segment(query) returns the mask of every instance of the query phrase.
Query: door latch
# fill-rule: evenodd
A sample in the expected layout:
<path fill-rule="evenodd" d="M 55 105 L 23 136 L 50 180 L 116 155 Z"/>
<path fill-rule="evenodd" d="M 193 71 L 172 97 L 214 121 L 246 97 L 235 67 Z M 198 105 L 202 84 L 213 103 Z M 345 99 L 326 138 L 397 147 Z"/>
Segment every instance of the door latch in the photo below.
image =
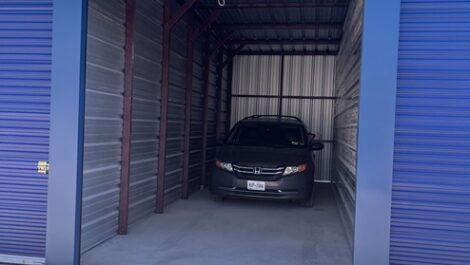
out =
<path fill-rule="evenodd" d="M 40 174 L 48 174 L 49 170 L 49 162 L 47 161 L 38 161 L 37 166 L 37 172 Z"/>

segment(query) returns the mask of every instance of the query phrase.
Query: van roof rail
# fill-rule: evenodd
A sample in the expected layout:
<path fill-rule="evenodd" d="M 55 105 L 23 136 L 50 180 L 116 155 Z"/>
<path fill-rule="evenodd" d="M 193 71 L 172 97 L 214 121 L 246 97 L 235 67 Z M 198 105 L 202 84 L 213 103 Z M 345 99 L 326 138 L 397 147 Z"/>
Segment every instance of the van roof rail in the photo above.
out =
<path fill-rule="evenodd" d="M 295 116 L 283 115 L 251 115 L 253 116 L 248 116 L 243 119 L 244 120 L 252 119 L 265 118 L 269 118 L 286 119 L 294 119 L 300 122 L 302 122 L 303 121 L 299 118 Z"/>

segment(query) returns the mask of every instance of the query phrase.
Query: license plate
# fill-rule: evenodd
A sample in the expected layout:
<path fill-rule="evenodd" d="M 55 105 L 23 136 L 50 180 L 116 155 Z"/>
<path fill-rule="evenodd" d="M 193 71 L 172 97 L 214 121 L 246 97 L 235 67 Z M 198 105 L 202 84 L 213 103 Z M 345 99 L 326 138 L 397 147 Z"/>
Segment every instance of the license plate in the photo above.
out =
<path fill-rule="evenodd" d="M 247 181 L 247 189 L 250 190 L 261 191 L 265 191 L 265 182 L 259 181 Z"/>

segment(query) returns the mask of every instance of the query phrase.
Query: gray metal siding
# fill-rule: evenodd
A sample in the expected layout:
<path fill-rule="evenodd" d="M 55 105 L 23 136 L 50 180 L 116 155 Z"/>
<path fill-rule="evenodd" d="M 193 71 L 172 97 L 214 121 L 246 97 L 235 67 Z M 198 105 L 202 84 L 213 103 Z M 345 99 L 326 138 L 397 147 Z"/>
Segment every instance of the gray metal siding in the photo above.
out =
<path fill-rule="evenodd" d="M 394 164 L 390 250 L 390 264 L 396 265 L 415 264 L 466 265 L 470 264 L 470 90 L 470 33 L 470 1 L 438 1 L 426 0 L 416 1 L 402 0 L 396 116 Z"/>
<path fill-rule="evenodd" d="M 86 89 L 85 124 L 84 164 L 82 208 L 82 238 L 81 250 L 85 251 L 115 235 L 117 230 L 118 214 L 121 150 L 122 142 L 123 80 L 125 31 L 124 27 L 125 15 L 125 5 L 123 0 L 89 0 L 89 6 L 88 23 Z"/>
<path fill-rule="evenodd" d="M 316 154 L 316 165 L 315 180 L 329 181 L 331 178 L 331 167 L 332 153 L 334 101 L 335 61 L 335 56 L 285 56 L 284 61 L 283 96 L 299 96 L 322 97 L 328 97 L 331 99 L 283 99 L 282 106 L 282 114 L 296 116 L 302 119 L 305 123 L 309 131 L 316 134 L 316 139 L 324 141 L 325 148 Z"/>
<path fill-rule="evenodd" d="M 334 135 L 333 168 L 332 177 L 337 195 L 337 200 L 339 207 L 341 216 L 345 225 L 348 238 L 352 245 L 355 204 L 356 170 L 357 142 L 358 112 L 359 93 L 360 63 L 362 36 L 362 26 L 363 0 L 355 0 L 350 3 L 348 14 L 345 21 L 345 25 L 343 30 L 344 34 L 339 53 L 336 60 L 336 78 L 335 95 L 337 98 L 335 105 L 334 124 Z"/>
<path fill-rule="evenodd" d="M 186 56 L 187 34 L 187 19 L 184 18 L 174 26 L 172 31 L 171 48 L 170 73 L 169 95 L 168 106 L 168 120 L 167 131 L 166 152 L 165 185 L 165 204 L 168 204 L 182 197 L 183 158 L 184 138 L 185 99 L 185 94 L 186 86 L 185 82 L 186 72 Z"/>
<path fill-rule="evenodd" d="M 217 112 L 217 95 L 219 88 L 217 85 L 217 78 L 218 72 L 217 70 L 219 66 L 216 54 L 211 56 L 210 66 L 209 85 L 208 87 L 209 91 L 208 95 L 207 124 L 207 140 L 206 173 L 206 179 L 210 179 L 211 173 L 213 168 L 215 164 L 216 148 L 217 141 L 216 136 Z M 216 40 L 212 40 L 213 42 Z"/>
<path fill-rule="evenodd" d="M 201 182 L 202 158 L 202 134 L 203 104 L 204 60 L 204 54 L 206 38 L 201 36 L 194 45 L 193 72 L 193 86 L 191 108 L 191 123 L 190 146 L 189 177 L 190 192 L 199 189 Z"/>
<path fill-rule="evenodd" d="M 49 137 L 51 55 L 52 21 L 52 0 L 47 0 L 41 1 L 2 1 L 0 11 L 0 263 L 9 261 L 7 255 L 16 256 L 25 256 L 24 261 L 42 261 L 45 254 L 47 195 L 47 175 L 37 173 L 36 166 L 38 161 L 48 161 Z"/>
<path fill-rule="evenodd" d="M 280 90 L 281 56 L 235 56 L 234 60 L 233 83 L 232 94 L 261 95 L 278 95 Z M 239 120 L 238 117 L 244 117 L 238 116 L 232 116 L 232 125 Z"/>
<path fill-rule="evenodd" d="M 228 88 L 229 70 L 229 66 L 227 65 L 223 68 L 222 72 L 222 76 L 221 85 L 219 92 L 217 92 L 221 94 L 219 95 L 221 100 L 220 105 L 220 110 L 217 114 L 218 125 L 218 129 L 219 135 L 216 137 L 220 138 L 225 136 L 227 132 L 226 132 L 228 120 L 227 121 L 228 106 L 227 102 L 228 98 L 227 99 Z M 224 55 L 224 63 L 228 58 L 229 57 L 225 56 Z"/>
<path fill-rule="evenodd" d="M 156 199 L 156 185 L 158 162 L 158 156 L 157 152 L 158 142 L 160 111 L 161 79 L 162 31 L 163 6 L 161 1 L 145 0 L 136 0 L 135 44 L 134 53 L 133 108 L 130 179 L 129 200 L 129 223 L 132 224 L 154 212 Z"/>
<path fill-rule="evenodd" d="M 307 129 L 317 135 L 317 139 L 325 141 L 325 149 L 317 154 L 316 180 L 330 181 L 332 151 L 333 129 L 333 120 L 335 69 L 335 56 L 284 56 L 283 60 L 281 56 L 236 56 L 234 60 L 233 83 L 231 119 L 231 126 L 248 115 L 261 114 L 278 115 L 280 106 L 279 99 L 282 79 L 282 96 L 299 96 L 312 98 L 282 98 L 282 114 L 298 116 L 306 123 Z M 239 97 L 235 95 L 254 95 L 262 97 Z M 328 99 L 321 99 L 321 97 L 328 97 Z"/>

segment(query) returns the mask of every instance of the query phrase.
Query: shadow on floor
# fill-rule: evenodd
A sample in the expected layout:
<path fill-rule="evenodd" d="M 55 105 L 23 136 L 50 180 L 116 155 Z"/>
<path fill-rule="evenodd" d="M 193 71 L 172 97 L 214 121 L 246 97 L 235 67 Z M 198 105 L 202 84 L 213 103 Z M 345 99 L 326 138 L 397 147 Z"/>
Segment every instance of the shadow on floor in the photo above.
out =
<path fill-rule="evenodd" d="M 178 201 L 167 207 L 164 215 L 154 215 L 132 227 L 127 236 L 118 236 L 93 249 L 82 256 L 82 265 L 229 265 L 298 265 L 302 264 L 313 265 L 351 265 L 351 254 L 329 185 L 323 184 L 318 189 L 315 208 L 304 208 L 292 203 L 232 199 L 219 202 L 211 201 L 209 192 L 198 192 L 186 201 Z"/>

